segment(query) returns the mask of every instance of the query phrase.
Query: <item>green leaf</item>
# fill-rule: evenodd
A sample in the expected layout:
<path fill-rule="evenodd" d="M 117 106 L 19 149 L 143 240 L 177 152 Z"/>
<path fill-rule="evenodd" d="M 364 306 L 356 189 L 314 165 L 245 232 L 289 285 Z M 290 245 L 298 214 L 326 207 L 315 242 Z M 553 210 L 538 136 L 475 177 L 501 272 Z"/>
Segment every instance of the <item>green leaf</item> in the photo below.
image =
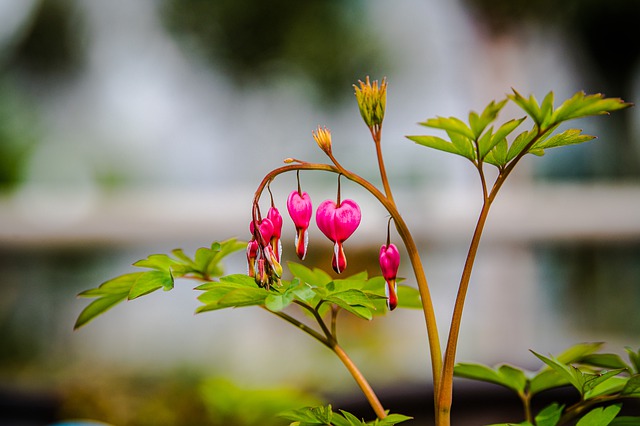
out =
<path fill-rule="evenodd" d="M 461 152 L 458 149 L 454 144 L 441 138 L 436 136 L 425 135 L 423 136 L 407 136 L 407 138 L 413 141 L 418 144 L 431 148 L 442 151 L 459 155 L 465 157 L 465 155 Z"/>
<path fill-rule="evenodd" d="M 325 300 L 336 305 L 361 318 L 369 320 L 372 319 L 372 311 L 376 309 L 375 306 L 369 297 L 363 292 L 359 290 L 352 289 L 346 291 L 333 293 L 324 299 Z"/>
<path fill-rule="evenodd" d="M 446 118 L 444 117 L 438 117 L 432 118 L 424 122 L 418 123 L 424 126 L 429 127 L 436 128 L 452 132 L 457 133 L 471 140 L 475 139 L 475 136 L 471 129 L 461 120 L 459 118 L 453 117 Z"/>
<path fill-rule="evenodd" d="M 553 92 L 549 92 L 545 97 L 542 102 L 540 106 L 540 113 L 541 123 L 540 127 L 544 129 L 551 124 L 552 120 L 554 96 Z"/>
<path fill-rule="evenodd" d="M 512 366 L 506 365 L 500 365 L 497 369 L 493 369 L 487 366 L 479 364 L 463 363 L 458 363 L 454 369 L 454 375 L 461 377 L 493 383 L 507 387 L 519 393 L 523 393 L 525 389 L 527 382 L 526 376 L 522 370 Z"/>
<path fill-rule="evenodd" d="M 564 364 L 557 359 L 552 357 L 550 358 L 545 357 L 532 351 L 532 353 L 559 374 L 579 391 L 581 395 L 584 395 L 584 390 L 583 386 L 585 381 L 583 374 L 573 366 Z"/>
<path fill-rule="evenodd" d="M 582 343 L 574 345 L 570 347 L 555 357 L 559 362 L 567 364 L 576 362 L 580 362 L 586 357 L 596 352 L 603 346 L 604 342 L 596 342 L 594 343 Z"/>
<path fill-rule="evenodd" d="M 174 283 L 173 278 L 170 272 L 160 271 L 151 271 L 141 274 L 131 287 L 127 299 L 132 300 L 144 295 L 146 295 L 159 289 L 164 287 L 165 291 L 172 290 Z"/>
<path fill-rule="evenodd" d="M 587 399 L 593 398 L 602 394 L 621 391 L 627 379 L 621 378 L 617 380 L 616 376 L 625 370 L 621 369 L 619 370 L 603 371 L 603 372 L 595 374 L 581 372 L 584 378 L 583 391 L 586 400 Z"/>
<path fill-rule="evenodd" d="M 636 397 L 640 397 L 640 374 L 637 374 L 630 377 L 622 391 L 622 395 Z"/>
<path fill-rule="evenodd" d="M 533 130 L 523 132 L 518 135 L 513 142 L 509 148 L 506 158 L 506 164 L 512 160 L 516 157 L 523 152 L 523 151 L 532 140 L 537 136 L 538 132 L 537 126 L 532 129 Z"/>
<path fill-rule="evenodd" d="M 612 420 L 616 417 L 619 412 L 621 408 L 621 404 L 610 405 L 612 406 L 603 407 L 599 407 L 592 410 L 584 416 L 577 422 L 576 426 L 606 426 L 610 424 Z"/>
<path fill-rule="evenodd" d="M 293 294 L 274 294 L 272 293 L 267 296 L 265 300 L 265 304 L 266 308 L 273 312 L 277 312 L 281 311 L 292 303 L 293 299 Z"/>
<path fill-rule="evenodd" d="M 397 289 L 398 297 L 398 307 L 408 309 L 422 309 L 422 304 L 420 294 L 418 289 L 404 285 L 398 285 Z"/>
<path fill-rule="evenodd" d="M 119 294 L 105 295 L 91 302 L 79 315 L 73 329 L 77 329 L 84 325 L 97 316 L 103 313 L 117 304 L 127 299 L 128 292 Z"/>
<path fill-rule="evenodd" d="M 561 417 L 562 413 L 564 409 L 564 405 L 560 405 L 557 403 L 553 403 L 546 407 L 538 413 L 535 417 L 535 422 L 536 426 L 556 426 Z"/>
<path fill-rule="evenodd" d="M 479 115 L 472 111 L 469 115 L 469 121 L 471 129 L 474 135 L 475 140 L 479 139 L 486 127 L 496 119 L 498 114 L 505 105 L 508 99 L 505 99 L 497 103 L 493 101 L 486 106 L 481 115 Z"/>
<path fill-rule="evenodd" d="M 220 283 L 220 285 L 200 295 L 197 299 L 204 304 L 196 309 L 197 313 L 233 307 L 242 307 L 260 305 L 264 304 L 269 292 L 265 289 L 257 287 L 252 288 L 239 285 L 225 284 Z"/>
<path fill-rule="evenodd" d="M 581 130 L 577 129 L 569 129 L 547 139 L 538 141 L 539 142 L 534 143 L 530 151 L 533 150 L 546 149 L 563 146 L 582 143 L 589 141 L 595 138 L 595 136 L 581 134 Z"/>
<path fill-rule="evenodd" d="M 567 378 L 552 369 L 544 369 L 538 373 L 530 380 L 529 391 L 530 395 L 534 395 L 545 390 L 565 386 L 570 384 Z"/>
<path fill-rule="evenodd" d="M 505 166 L 507 163 L 508 144 L 506 139 L 504 138 L 499 140 L 489 153 L 488 153 L 484 159 L 486 162 L 500 168 Z"/>
<path fill-rule="evenodd" d="M 393 414 L 389 414 L 383 419 L 379 419 L 373 424 L 380 426 L 391 426 L 407 421 L 411 420 L 414 418 L 404 415 L 395 413 Z"/>
<path fill-rule="evenodd" d="M 497 144 L 504 139 L 506 144 L 506 137 L 518 127 L 527 117 L 523 117 L 519 119 L 513 119 L 502 124 L 494 134 L 492 134 L 488 140 L 480 139 L 479 141 L 480 153 L 480 157 L 483 159 Z"/>
<path fill-rule="evenodd" d="M 595 94 L 586 96 L 584 92 L 578 92 L 571 98 L 567 100 L 555 110 L 552 118 L 553 122 L 560 122 L 572 119 L 594 115 L 600 115 L 632 106 L 618 98 L 606 98 L 601 94 Z"/>
<path fill-rule="evenodd" d="M 456 148 L 459 153 L 466 158 L 472 161 L 475 161 L 476 154 L 473 142 L 467 137 L 451 131 L 448 131 L 447 133 L 451 142 Z"/>
<path fill-rule="evenodd" d="M 533 95 L 530 95 L 529 99 L 524 98 L 523 96 L 514 89 L 512 89 L 514 95 L 509 95 L 508 98 L 515 102 L 519 106 L 531 117 L 538 126 L 540 126 L 544 120 L 540 107 L 536 99 Z"/>
<path fill-rule="evenodd" d="M 302 281 L 314 287 L 326 287 L 332 280 L 331 276 L 329 275 L 321 269 L 315 268 L 312 270 L 300 264 L 292 262 L 287 263 L 289 269 L 293 276 L 298 278 Z"/>
<path fill-rule="evenodd" d="M 306 425 L 330 425 L 333 417 L 333 412 L 330 404 L 329 406 L 307 407 L 299 409 L 290 410 L 280 413 L 279 416 L 287 420 L 291 420 L 298 423 L 293 424 Z"/>
<path fill-rule="evenodd" d="M 171 267 L 178 262 L 165 254 L 154 254 L 149 256 L 145 259 L 140 260 L 134 263 L 133 266 L 153 269 L 166 272 L 170 271 Z"/>
<path fill-rule="evenodd" d="M 580 359 L 580 363 L 586 365 L 602 368 L 609 369 L 631 369 L 629 365 L 624 362 L 619 355 L 615 354 L 601 353 L 596 353 L 594 354 L 586 355 Z"/>
<path fill-rule="evenodd" d="M 142 276 L 146 272 L 137 272 L 133 273 L 128 273 L 107 281 L 100 285 L 98 288 L 86 290 L 78 294 L 79 297 L 85 297 L 92 298 L 111 295 L 119 295 L 123 294 L 128 295 L 131 288 L 141 275 Z"/>
<path fill-rule="evenodd" d="M 634 369 L 635 373 L 640 373 L 640 350 L 636 351 L 635 351 L 630 347 L 625 347 L 625 349 L 629 357 L 629 359 Z"/>

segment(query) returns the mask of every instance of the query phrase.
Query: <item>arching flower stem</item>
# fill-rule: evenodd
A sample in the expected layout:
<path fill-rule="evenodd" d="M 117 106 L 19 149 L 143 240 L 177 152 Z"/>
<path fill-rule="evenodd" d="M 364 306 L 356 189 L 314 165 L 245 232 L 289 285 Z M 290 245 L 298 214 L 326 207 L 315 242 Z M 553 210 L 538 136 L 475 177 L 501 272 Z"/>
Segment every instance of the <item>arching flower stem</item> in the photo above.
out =
<path fill-rule="evenodd" d="M 254 206 L 257 204 L 266 185 L 279 175 L 288 172 L 304 170 L 311 170 L 322 171 L 340 174 L 364 188 L 379 201 L 393 218 L 397 231 L 405 246 L 413 269 L 421 299 L 426 326 L 430 352 L 434 389 L 434 397 L 437 406 L 437 396 L 439 392 L 442 375 L 442 354 L 433 303 L 423 267 L 416 244 L 404 220 L 398 211 L 394 201 L 389 198 L 367 180 L 341 166 L 339 162 L 331 154 L 330 158 L 335 165 L 297 161 L 297 164 L 288 164 L 270 171 L 263 179 L 256 190 L 254 198 Z"/>

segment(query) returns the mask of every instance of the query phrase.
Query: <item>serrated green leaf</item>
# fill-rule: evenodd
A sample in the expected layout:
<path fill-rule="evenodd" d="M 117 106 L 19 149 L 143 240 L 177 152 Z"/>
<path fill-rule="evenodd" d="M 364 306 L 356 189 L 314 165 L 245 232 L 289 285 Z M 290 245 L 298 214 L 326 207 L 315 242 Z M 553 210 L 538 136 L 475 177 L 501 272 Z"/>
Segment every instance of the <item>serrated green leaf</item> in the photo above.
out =
<path fill-rule="evenodd" d="M 543 119 L 539 104 L 533 94 L 530 95 L 529 99 L 524 98 L 523 96 L 514 89 L 512 89 L 514 95 L 509 95 L 508 98 L 510 99 L 524 110 L 534 121 L 539 127 L 542 123 Z"/>
<path fill-rule="evenodd" d="M 86 290 L 78 294 L 79 297 L 83 297 L 92 298 L 113 295 L 128 294 L 131 288 L 139 277 L 146 272 L 136 272 L 134 273 L 128 273 L 102 283 L 98 288 Z"/>
<path fill-rule="evenodd" d="M 451 153 L 465 157 L 458 149 L 454 144 L 441 138 L 436 136 L 425 135 L 423 136 L 407 136 L 407 138 L 411 140 L 420 145 L 446 152 Z"/>
<path fill-rule="evenodd" d="M 554 110 L 553 106 L 554 100 L 554 96 L 553 92 L 549 92 L 545 97 L 542 102 L 540 106 L 540 113 L 541 123 L 540 127 L 544 129 L 551 124 L 552 120 L 552 115 Z"/>
<path fill-rule="evenodd" d="M 523 132 L 518 135 L 513 142 L 509 148 L 507 153 L 506 160 L 506 164 L 522 153 L 538 134 L 538 130 L 536 126 L 532 130 Z"/>
<path fill-rule="evenodd" d="M 475 139 L 479 139 L 486 127 L 496 119 L 498 114 L 507 102 L 507 98 L 499 102 L 492 101 L 486 106 L 481 115 L 479 115 L 472 111 L 469 115 L 469 123 Z"/>
<path fill-rule="evenodd" d="M 131 288 L 128 295 L 128 299 L 132 300 L 151 293 L 161 288 L 165 288 L 165 291 L 172 289 L 174 284 L 172 276 L 170 272 L 158 271 L 149 271 L 140 275 Z"/>
<path fill-rule="evenodd" d="M 560 122 L 572 119 L 594 115 L 600 115 L 632 106 L 618 98 L 606 98 L 601 94 L 595 94 L 586 96 L 584 92 L 578 92 L 571 98 L 567 100 L 555 110 L 552 120 L 555 122 Z"/>
<path fill-rule="evenodd" d="M 548 358 L 533 351 L 532 352 L 533 354 L 554 370 L 578 390 L 582 396 L 584 393 L 584 389 L 583 387 L 585 379 L 584 374 L 572 366 L 563 363 L 554 357 Z"/>
<path fill-rule="evenodd" d="M 128 292 L 119 294 L 105 295 L 93 301 L 86 307 L 83 310 L 78 317 L 74 326 L 74 329 L 78 329 L 90 321 L 97 316 L 103 313 L 119 303 L 127 299 Z"/>
<path fill-rule="evenodd" d="M 451 131 L 448 131 L 447 134 L 451 142 L 456 148 L 459 153 L 466 158 L 472 161 L 475 161 L 476 154 L 474 146 L 472 140 L 467 137 Z"/>
<path fill-rule="evenodd" d="M 267 290 L 258 287 L 252 288 L 236 285 L 222 284 L 202 294 L 197 299 L 204 304 L 196 309 L 196 313 L 229 308 L 252 306 L 264 304 L 266 297 L 270 294 Z"/>
<path fill-rule="evenodd" d="M 563 146 L 577 144 L 589 141 L 595 138 L 595 136 L 587 135 L 582 135 L 580 129 L 569 129 L 554 135 L 547 139 L 538 141 L 532 146 L 531 150 L 542 149 L 546 149 Z"/>
<path fill-rule="evenodd" d="M 429 127 L 436 128 L 457 133 L 469 139 L 473 140 L 475 136 L 471 129 L 461 120 L 455 117 L 448 117 L 448 118 L 437 116 L 439 117 L 428 119 L 427 121 L 418 123 L 424 126 Z"/>
<path fill-rule="evenodd" d="M 134 263 L 133 266 L 144 268 L 148 268 L 166 272 L 170 271 L 172 266 L 178 262 L 165 254 L 154 254 L 149 256 L 145 259 L 140 260 Z"/>
<path fill-rule="evenodd" d="M 577 422 L 576 426 L 606 426 L 610 424 L 612 420 L 616 417 L 619 412 L 621 408 L 621 404 L 610 405 L 612 406 L 603 407 L 599 407 L 592 410 L 584 416 Z"/>
<path fill-rule="evenodd" d="M 561 417 L 562 413 L 564 409 L 564 405 L 560 405 L 557 403 L 553 403 L 546 407 L 538 413 L 535 417 L 535 422 L 536 426 L 556 426 Z"/>

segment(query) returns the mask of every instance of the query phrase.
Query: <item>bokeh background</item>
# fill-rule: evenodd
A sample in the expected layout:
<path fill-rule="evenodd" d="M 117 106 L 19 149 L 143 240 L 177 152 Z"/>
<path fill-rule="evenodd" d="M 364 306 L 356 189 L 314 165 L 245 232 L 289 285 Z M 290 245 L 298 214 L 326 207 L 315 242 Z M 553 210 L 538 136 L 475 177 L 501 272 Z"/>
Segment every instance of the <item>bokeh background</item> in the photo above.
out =
<path fill-rule="evenodd" d="M 454 0 L 311 0 L 303 2 L 242 0 L 0 0 L 0 424 L 46 425 L 63 418 L 92 418 L 120 425 L 267 424 L 236 414 L 281 409 L 282 399 L 301 406 L 315 398 L 360 398 L 350 376 L 323 346 L 257 308 L 193 315 L 197 302 L 190 282 L 178 282 L 174 290 L 120 305 L 76 333 L 72 323 L 88 301 L 75 299 L 75 294 L 131 269 L 131 262 L 181 246 L 188 252 L 229 237 L 247 238 L 252 194 L 261 178 L 286 157 L 325 161 L 310 135 L 316 125 L 327 125 L 333 132 L 334 152 L 345 166 L 377 182 L 376 155 L 355 103 L 352 84 L 367 76 L 390 81 L 383 146 L 396 199 L 419 242 L 444 337 L 462 265 L 481 199 L 477 177 L 465 161 L 415 145 L 403 136 L 430 132 L 415 123 L 437 115 L 462 117 L 515 89 L 542 98 L 551 89 L 561 101 L 582 90 L 637 102 L 640 91 L 640 45 L 636 28 L 640 6 L 635 0 Z M 523 162 L 494 205 L 473 276 L 462 331 L 458 360 L 538 367 L 528 349 L 551 354 L 580 341 L 608 341 L 611 352 L 640 345 L 640 110 L 634 108 L 573 124 L 599 139 Z M 370 322 L 343 319 L 342 342 L 382 394 L 400 389 L 427 391 L 429 374 L 423 317 L 416 311 L 396 312 Z M 350 272 L 376 271 L 376 251 L 386 237 L 386 214 L 362 189 L 343 183 L 343 196 L 358 200 L 364 211 L 362 226 L 346 245 Z M 308 172 L 300 180 L 316 203 L 335 195 L 335 177 Z M 328 266 L 331 244 L 312 225 L 309 263 Z M 283 175 L 270 186 L 281 212 L 296 177 Z M 293 260 L 293 226 L 285 217 L 284 258 Z M 242 252 L 228 262 L 229 273 L 245 270 Z M 411 276 L 406 261 L 400 275 Z"/>

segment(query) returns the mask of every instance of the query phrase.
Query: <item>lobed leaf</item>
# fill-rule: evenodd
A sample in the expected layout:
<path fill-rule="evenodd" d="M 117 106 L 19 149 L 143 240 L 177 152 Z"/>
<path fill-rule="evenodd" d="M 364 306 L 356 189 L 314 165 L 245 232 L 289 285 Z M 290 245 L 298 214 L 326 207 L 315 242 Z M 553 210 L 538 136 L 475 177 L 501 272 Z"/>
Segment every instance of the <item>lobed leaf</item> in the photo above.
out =
<path fill-rule="evenodd" d="M 617 415 L 621 408 L 621 404 L 616 404 L 605 407 L 599 407 L 592 410 L 584 416 L 577 422 L 576 426 L 606 426 L 610 424 Z"/>
<path fill-rule="evenodd" d="M 310 269 L 300 264 L 292 262 L 287 263 L 289 269 L 293 276 L 299 278 L 301 282 L 307 283 L 313 287 L 326 287 L 332 280 L 331 276 L 327 274 L 324 270 L 318 268 Z"/>
<path fill-rule="evenodd" d="M 174 285 L 173 278 L 170 271 L 159 271 L 150 271 L 141 274 L 131 287 L 128 295 L 128 299 L 131 300 L 135 299 L 141 296 L 149 294 L 163 287 L 167 291 L 172 289 Z"/>
<path fill-rule="evenodd" d="M 407 136 L 407 138 L 421 145 L 438 150 L 459 155 L 466 158 L 464 154 L 458 150 L 458 148 L 452 143 L 441 138 L 436 136 L 425 135 L 423 136 Z"/>
<path fill-rule="evenodd" d="M 124 292 L 120 294 L 105 295 L 93 301 L 86 307 L 83 310 L 78 317 L 73 329 L 77 329 L 84 325 L 97 316 L 103 313 L 119 303 L 127 299 L 128 293 Z"/>
<path fill-rule="evenodd" d="M 555 123 L 588 116 L 607 114 L 613 111 L 623 109 L 632 105 L 625 102 L 619 98 L 606 98 L 601 94 L 585 95 L 585 92 L 577 92 L 574 96 L 567 100 L 554 111 L 552 119 Z"/>
<path fill-rule="evenodd" d="M 524 98 L 523 96 L 514 89 L 512 89 L 513 93 L 512 95 L 508 95 L 509 100 L 510 99 L 526 112 L 533 120 L 539 126 L 543 123 L 544 119 L 542 112 L 536 98 L 532 95 L 530 95 L 529 99 Z"/>
<path fill-rule="evenodd" d="M 569 129 L 554 135 L 547 139 L 537 141 L 531 148 L 531 150 L 542 149 L 546 149 L 563 146 L 582 143 L 589 141 L 595 138 L 595 136 L 581 134 L 581 130 L 577 129 Z"/>
<path fill-rule="evenodd" d="M 495 369 L 489 367 L 481 364 L 459 363 L 454 368 L 454 375 L 460 377 L 489 382 L 503 386 L 513 390 L 518 393 L 523 393 L 527 385 L 527 379 L 525 374 L 521 369 L 508 365 L 502 365 Z"/>
<path fill-rule="evenodd" d="M 562 413 L 564 409 L 564 405 L 560 405 L 557 403 L 552 403 L 539 412 L 535 417 L 535 422 L 536 426 L 556 426 L 561 418 Z"/>
<path fill-rule="evenodd" d="M 438 117 L 432 118 L 424 122 L 418 123 L 427 127 L 436 128 L 456 133 L 466 137 L 472 141 L 475 137 L 474 133 L 461 119 L 454 117 Z"/>

